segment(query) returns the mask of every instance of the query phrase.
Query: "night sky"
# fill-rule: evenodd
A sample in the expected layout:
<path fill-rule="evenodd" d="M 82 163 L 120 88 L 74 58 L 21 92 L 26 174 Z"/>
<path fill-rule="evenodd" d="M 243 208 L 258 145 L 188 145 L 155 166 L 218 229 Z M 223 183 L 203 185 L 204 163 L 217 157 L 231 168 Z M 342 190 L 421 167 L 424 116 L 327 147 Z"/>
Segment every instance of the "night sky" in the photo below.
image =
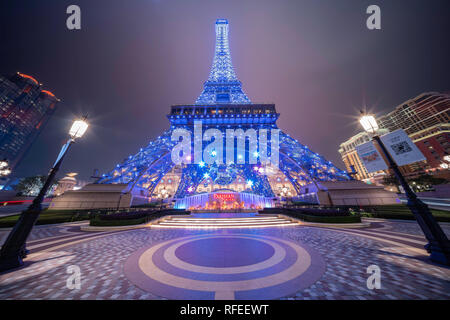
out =
<path fill-rule="evenodd" d="M 135 153 L 170 126 L 166 116 L 172 104 L 193 104 L 209 74 L 214 51 L 214 23 L 217 18 L 227 18 L 230 24 L 230 45 L 234 67 L 246 93 L 253 102 L 274 103 L 281 114 L 278 124 L 281 129 L 343 168 L 338 151 L 339 144 L 360 130 L 355 118 L 363 105 L 377 114 L 383 114 L 404 101 L 426 91 L 450 92 L 450 0 L 391 0 L 387 1 L 341 0 L 276 1 L 254 0 L 107 0 L 2 0 L 0 6 L 0 73 L 5 76 L 19 71 L 33 76 L 62 100 L 57 111 L 16 172 L 19 177 L 47 173 L 59 150 L 74 117 L 89 113 L 90 127 L 86 135 L 75 144 L 64 162 L 60 176 L 67 172 L 79 172 L 82 179 L 88 179 L 95 167 L 102 173 L 107 172 L 129 155 Z M 66 27 L 66 7 L 72 4 L 80 5 L 82 15 L 82 30 L 70 32 Z M 366 28 L 366 7 L 374 3 L 381 7 L 382 29 L 371 31 Z"/>

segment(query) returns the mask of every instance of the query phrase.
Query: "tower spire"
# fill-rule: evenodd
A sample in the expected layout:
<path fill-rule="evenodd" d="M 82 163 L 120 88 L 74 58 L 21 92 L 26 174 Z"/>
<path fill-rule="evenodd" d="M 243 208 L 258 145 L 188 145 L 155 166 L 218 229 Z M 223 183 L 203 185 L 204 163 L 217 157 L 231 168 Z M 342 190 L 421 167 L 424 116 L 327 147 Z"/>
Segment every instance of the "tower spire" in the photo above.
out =
<path fill-rule="evenodd" d="M 204 90 L 198 98 L 195 104 L 215 104 L 220 103 L 243 104 L 251 103 L 250 99 L 245 94 L 242 89 L 242 84 L 238 79 L 233 68 L 232 64 L 228 38 L 229 30 L 229 25 L 227 19 L 218 19 L 215 24 L 216 40 L 215 49 L 215 53 L 211 70 L 208 80 L 204 84 Z"/>

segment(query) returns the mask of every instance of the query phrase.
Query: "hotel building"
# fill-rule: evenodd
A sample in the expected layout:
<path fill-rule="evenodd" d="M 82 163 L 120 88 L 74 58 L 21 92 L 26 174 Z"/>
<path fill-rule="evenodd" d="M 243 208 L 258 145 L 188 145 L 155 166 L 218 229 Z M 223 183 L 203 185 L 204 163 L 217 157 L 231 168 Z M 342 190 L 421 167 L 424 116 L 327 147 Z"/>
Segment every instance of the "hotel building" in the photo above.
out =
<path fill-rule="evenodd" d="M 10 168 L 13 170 L 18 165 L 47 123 L 55 111 L 56 106 L 59 101 L 52 92 L 43 89 L 41 84 L 34 77 L 21 73 L 17 73 L 9 77 L 0 77 L 0 159 L 6 159 L 9 163 Z"/>
<path fill-rule="evenodd" d="M 401 167 L 401 170 L 407 175 L 413 176 L 420 172 L 436 173 L 446 169 L 441 168 L 444 156 L 450 154 L 450 95 L 434 92 L 423 93 L 412 99 L 406 101 L 399 105 L 391 112 L 385 115 L 378 117 L 378 123 L 380 127 L 379 134 L 382 135 L 400 129 L 404 129 L 426 158 L 426 161 Z M 385 174 L 383 171 L 372 173 L 367 172 L 356 152 L 355 147 L 368 141 L 371 139 L 368 133 L 364 132 L 360 132 L 347 140 L 340 145 L 339 152 L 348 172 L 353 172 L 354 178 L 358 180 L 369 181 L 373 182 Z"/>

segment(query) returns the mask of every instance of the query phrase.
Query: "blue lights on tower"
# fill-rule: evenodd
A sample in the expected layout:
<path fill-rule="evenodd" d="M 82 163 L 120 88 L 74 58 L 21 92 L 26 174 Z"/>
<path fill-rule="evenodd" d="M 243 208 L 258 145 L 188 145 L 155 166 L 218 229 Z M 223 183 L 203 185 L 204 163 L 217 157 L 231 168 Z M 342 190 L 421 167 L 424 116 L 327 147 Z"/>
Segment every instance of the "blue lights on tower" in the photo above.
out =
<path fill-rule="evenodd" d="M 216 37 L 215 52 L 212 67 L 208 80 L 204 84 L 204 90 L 198 98 L 195 104 L 215 104 L 220 103 L 243 104 L 248 104 L 252 102 L 250 100 L 245 94 L 242 89 L 242 85 L 235 73 L 232 63 L 228 37 L 229 31 L 229 25 L 227 19 L 217 19 L 215 26 Z"/>
<path fill-rule="evenodd" d="M 211 71 L 208 79 L 204 84 L 204 89 L 195 104 L 172 106 L 168 118 L 171 125 L 169 129 L 134 155 L 130 156 L 108 173 L 103 175 L 96 183 L 111 184 L 121 183 L 129 185 L 129 190 L 140 188 L 147 196 L 151 196 L 164 176 L 175 167 L 171 159 L 171 152 L 175 145 L 171 138 L 173 130 L 180 128 L 190 131 L 194 136 L 194 121 L 201 121 L 204 129 L 217 128 L 225 137 L 227 129 L 277 129 L 276 122 L 279 116 L 273 104 L 253 104 L 245 94 L 232 66 L 228 40 L 228 20 L 220 19 L 215 23 L 216 37 L 215 53 Z M 236 164 L 232 160 L 226 164 L 206 164 L 204 159 L 197 164 L 191 163 L 182 165 L 180 169 L 180 180 L 174 198 L 178 199 L 195 194 L 198 186 L 211 183 L 222 187 L 239 180 L 245 181 L 246 191 L 267 197 L 275 196 L 268 178 L 260 164 Z M 301 187 L 315 181 L 343 181 L 351 179 L 349 175 L 284 132 L 279 131 L 279 169 L 290 182 L 297 193 L 301 192 Z M 247 150 L 234 149 L 236 160 L 249 159 L 250 154 L 260 160 L 261 155 L 257 150 L 252 154 Z M 215 158 L 221 156 L 215 149 L 209 152 Z M 203 144 L 202 154 L 207 145 Z"/>

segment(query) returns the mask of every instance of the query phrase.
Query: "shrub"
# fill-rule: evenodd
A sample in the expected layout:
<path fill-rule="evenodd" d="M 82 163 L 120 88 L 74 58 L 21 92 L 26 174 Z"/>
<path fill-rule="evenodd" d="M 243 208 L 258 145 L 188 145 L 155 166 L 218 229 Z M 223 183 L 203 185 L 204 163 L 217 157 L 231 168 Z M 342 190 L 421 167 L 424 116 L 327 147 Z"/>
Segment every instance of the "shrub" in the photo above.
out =
<path fill-rule="evenodd" d="M 317 216 L 299 215 L 299 218 L 304 221 L 308 222 L 323 223 L 360 223 L 361 221 L 361 217 L 359 216 Z"/>
<path fill-rule="evenodd" d="M 348 209 L 338 210 L 340 209 L 331 209 L 313 208 L 309 208 L 305 207 L 307 208 L 302 208 L 290 209 L 294 212 L 306 215 L 316 216 L 323 217 L 347 216 L 351 215 Z"/>
<path fill-rule="evenodd" d="M 123 226 L 140 224 L 154 220 L 162 217 L 168 215 L 185 215 L 191 212 L 179 209 L 165 209 L 167 210 L 155 211 L 157 210 L 133 211 L 129 211 L 119 212 L 108 214 L 98 214 L 94 216 L 90 221 L 90 226 Z"/>
<path fill-rule="evenodd" d="M 147 211 L 139 212 L 134 211 L 136 212 L 123 212 L 108 214 L 101 214 L 96 216 L 101 220 L 109 221 L 114 220 L 130 220 L 141 219 L 146 217 L 153 211 Z"/>
<path fill-rule="evenodd" d="M 310 208 L 297 208 L 293 209 L 279 208 L 267 208 L 259 212 L 261 213 L 272 214 L 281 214 L 285 215 L 308 222 L 325 223 L 361 223 L 361 218 L 359 214 L 350 214 L 349 210 L 332 209 Z"/>
<path fill-rule="evenodd" d="M 149 203 L 143 204 L 132 206 L 132 208 L 156 208 L 161 206 L 161 203 L 157 202 L 153 202 Z"/>
<path fill-rule="evenodd" d="M 137 225 L 142 224 L 147 222 L 147 220 L 144 216 L 144 218 L 134 219 L 114 220 L 104 220 L 100 219 L 96 217 L 90 220 L 90 226 L 120 226 Z"/>

